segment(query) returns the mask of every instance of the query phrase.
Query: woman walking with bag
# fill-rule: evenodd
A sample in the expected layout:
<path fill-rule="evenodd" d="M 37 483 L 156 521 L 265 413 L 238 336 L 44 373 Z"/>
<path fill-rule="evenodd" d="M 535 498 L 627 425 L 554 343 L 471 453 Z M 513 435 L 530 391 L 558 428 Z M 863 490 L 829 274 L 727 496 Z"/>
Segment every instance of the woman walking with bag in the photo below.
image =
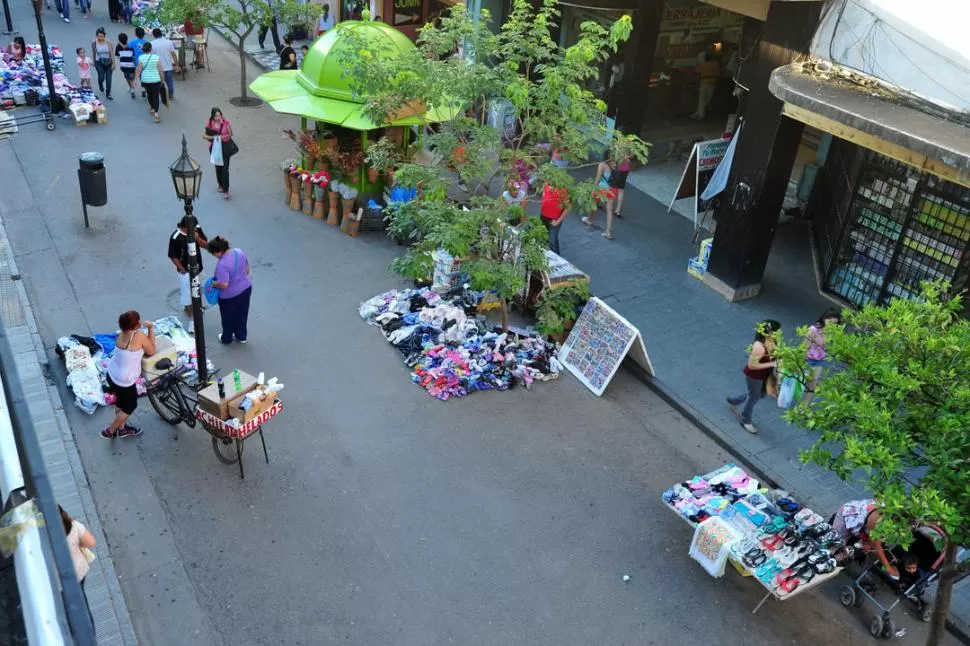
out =
<path fill-rule="evenodd" d="M 228 200 L 230 196 L 229 187 L 229 165 L 231 156 L 238 152 L 238 147 L 233 140 L 231 123 L 225 119 L 219 107 L 212 107 L 210 114 L 210 119 L 205 126 L 203 138 L 209 141 L 210 159 L 215 169 L 219 192 L 224 193 L 224 199 Z"/>
<path fill-rule="evenodd" d="M 743 402 L 744 406 L 740 413 L 741 424 L 746 431 L 753 434 L 758 433 L 758 429 L 752 424 L 752 414 L 755 406 L 764 396 L 768 390 L 768 381 L 777 365 L 773 355 L 777 345 L 775 336 L 781 328 L 781 324 L 774 320 L 765 320 L 758 324 L 754 342 L 743 370 L 747 387 L 746 392 L 736 396 L 727 398 L 728 403 L 736 413 L 738 408 Z"/>
<path fill-rule="evenodd" d="M 218 236 L 208 243 L 208 251 L 218 259 L 214 280 L 210 285 L 220 291 L 218 300 L 223 330 L 217 337 L 224 344 L 230 344 L 235 340 L 245 344 L 248 340 L 248 317 L 252 288 L 250 264 L 244 252 L 236 248 L 231 248 L 227 240 Z"/>
<path fill-rule="evenodd" d="M 113 43 L 106 39 L 106 33 L 104 27 L 99 27 L 96 31 L 96 40 L 92 41 L 91 48 L 92 55 L 94 59 L 99 85 L 99 90 L 104 93 L 108 100 L 113 100 L 111 93 L 113 70 L 115 65 L 114 58 L 115 55 Z"/>
<path fill-rule="evenodd" d="M 146 93 L 149 104 L 149 112 L 151 112 L 156 123 L 160 123 L 160 116 L 158 112 L 160 104 L 160 93 L 163 75 L 164 74 L 160 58 L 152 52 L 152 46 L 150 42 L 145 42 L 142 46 L 143 54 L 139 57 L 135 76 L 142 85 Z"/>

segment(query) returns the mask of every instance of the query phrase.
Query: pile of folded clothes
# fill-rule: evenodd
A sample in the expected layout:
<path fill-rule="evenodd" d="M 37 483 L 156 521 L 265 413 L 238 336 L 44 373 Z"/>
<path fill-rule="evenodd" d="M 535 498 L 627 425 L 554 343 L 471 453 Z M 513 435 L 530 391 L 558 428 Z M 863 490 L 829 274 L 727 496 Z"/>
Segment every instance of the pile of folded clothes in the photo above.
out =
<path fill-rule="evenodd" d="M 0 107 L 11 107 L 30 104 L 45 104 L 49 95 L 42 51 L 39 45 L 28 44 L 24 60 L 18 61 L 8 54 L 0 55 Z M 48 52 L 54 84 L 57 95 L 65 99 L 69 105 L 81 103 L 89 104 L 92 110 L 102 105 L 90 88 L 81 88 L 70 83 L 64 73 L 64 59 L 59 47 L 49 46 Z"/>
<path fill-rule="evenodd" d="M 406 364 L 413 369 L 412 380 L 438 399 L 446 400 L 452 397 L 462 397 L 475 390 L 506 390 L 520 384 L 530 387 L 534 382 L 557 378 L 562 365 L 556 360 L 557 346 L 537 335 L 500 332 L 476 312 L 483 295 L 460 286 L 442 295 L 429 288 L 395 290 L 376 296 L 361 304 L 359 313 L 366 321 L 380 327 L 386 339 L 404 355 Z"/>

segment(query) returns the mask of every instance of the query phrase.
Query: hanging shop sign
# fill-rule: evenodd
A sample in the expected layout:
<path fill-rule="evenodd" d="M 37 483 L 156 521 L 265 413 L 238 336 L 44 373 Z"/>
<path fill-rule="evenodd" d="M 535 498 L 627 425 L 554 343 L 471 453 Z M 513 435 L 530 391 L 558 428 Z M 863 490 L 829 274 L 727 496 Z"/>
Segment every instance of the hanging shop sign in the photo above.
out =
<path fill-rule="evenodd" d="M 672 209 L 674 203 L 678 200 L 694 197 L 694 225 L 696 230 L 699 225 L 699 215 L 703 208 L 701 197 L 729 147 L 731 139 L 718 139 L 699 142 L 694 145 L 689 159 L 686 165 L 676 192 L 668 208 L 668 214 Z"/>
<path fill-rule="evenodd" d="M 422 19 L 423 0 L 394 0 L 393 7 L 393 22 L 394 26 L 403 26 L 420 24 Z"/>
<path fill-rule="evenodd" d="M 627 354 L 651 376 L 655 374 L 640 333 L 638 329 L 598 298 L 592 297 L 588 301 L 559 354 L 559 361 L 596 395 L 601 396 Z"/>

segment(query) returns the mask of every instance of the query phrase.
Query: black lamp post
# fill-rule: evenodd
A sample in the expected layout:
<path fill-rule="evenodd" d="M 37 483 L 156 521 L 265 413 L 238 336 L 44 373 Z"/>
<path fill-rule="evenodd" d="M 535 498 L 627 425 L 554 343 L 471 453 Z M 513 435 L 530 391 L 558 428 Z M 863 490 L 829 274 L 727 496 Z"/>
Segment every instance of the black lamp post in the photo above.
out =
<path fill-rule="evenodd" d="M 32 4 L 34 9 L 35 18 L 38 31 L 38 38 L 42 53 L 42 58 L 44 63 L 48 90 L 50 107 L 52 115 L 60 112 L 61 103 L 55 90 L 53 75 L 49 54 L 47 42 L 43 24 L 41 8 L 42 8 L 42 0 L 33 0 Z"/>
<path fill-rule="evenodd" d="M 200 282 L 199 277 L 200 268 L 196 236 L 197 221 L 193 214 L 193 202 L 199 195 L 203 172 L 198 162 L 191 158 L 187 150 L 187 143 L 183 133 L 181 156 L 169 167 L 177 197 L 184 202 L 184 209 L 187 221 L 188 269 L 191 286 L 191 298 L 197 358 L 199 383 L 204 383 L 208 381 Z"/>

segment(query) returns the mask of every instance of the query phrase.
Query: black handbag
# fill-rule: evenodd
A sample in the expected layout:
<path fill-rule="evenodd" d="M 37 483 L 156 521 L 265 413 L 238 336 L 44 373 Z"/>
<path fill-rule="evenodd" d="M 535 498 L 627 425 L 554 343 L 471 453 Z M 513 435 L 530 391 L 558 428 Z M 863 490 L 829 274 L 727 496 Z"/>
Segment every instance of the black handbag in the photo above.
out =
<path fill-rule="evenodd" d="M 223 152 L 224 156 L 229 157 L 233 156 L 239 152 L 239 148 L 234 139 L 230 138 L 228 141 L 223 144 Z"/>

